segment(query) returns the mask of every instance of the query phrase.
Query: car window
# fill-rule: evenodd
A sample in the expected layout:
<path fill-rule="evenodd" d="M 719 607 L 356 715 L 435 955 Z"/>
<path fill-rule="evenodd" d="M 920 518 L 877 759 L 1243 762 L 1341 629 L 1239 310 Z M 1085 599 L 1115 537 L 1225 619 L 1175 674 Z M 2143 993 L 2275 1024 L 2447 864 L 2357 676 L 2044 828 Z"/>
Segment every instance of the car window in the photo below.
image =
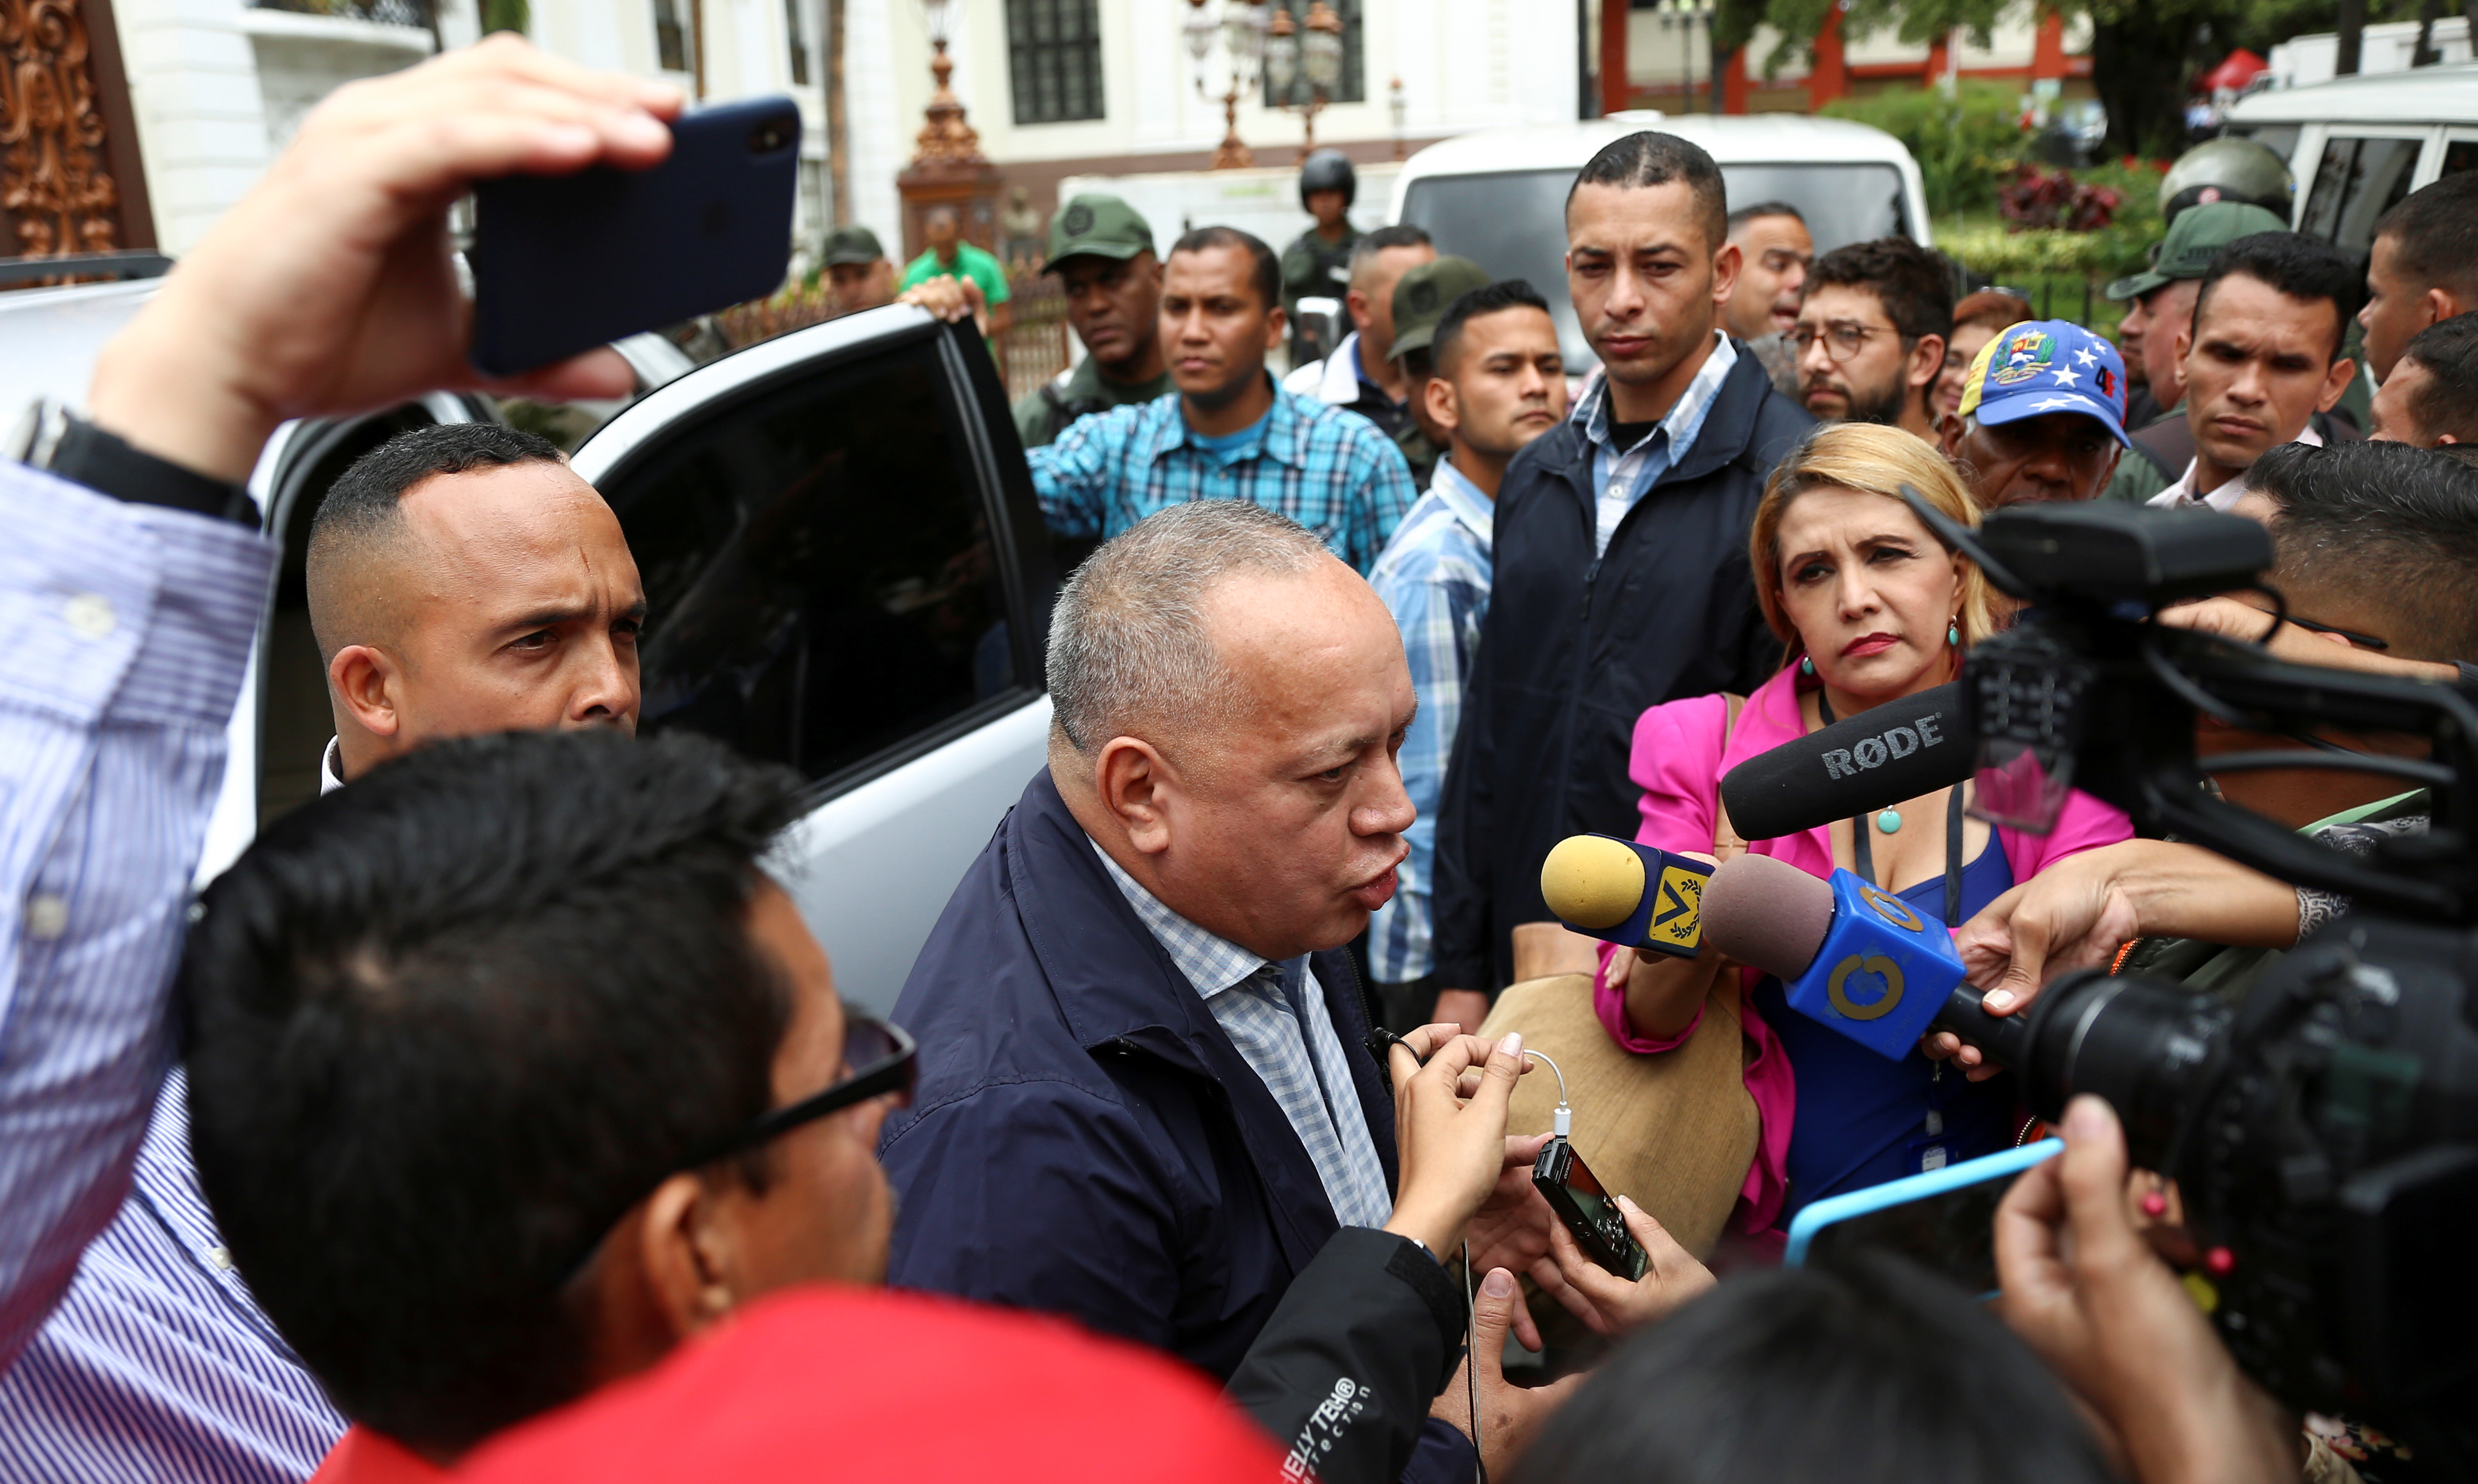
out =
<path fill-rule="evenodd" d="M 650 615 L 642 649 L 645 732 L 679 727 L 715 735 L 751 757 L 786 763 L 820 780 L 892 754 L 988 701 L 1024 693 L 989 523 L 935 339 L 771 388 L 708 414 L 598 482 L 619 516 L 645 584 Z"/>
<path fill-rule="evenodd" d="M 2417 138 L 2366 138 L 2336 136 L 2326 140 L 2298 230 L 2328 241 L 2349 253 L 2364 254 L 2370 248 L 2375 220 L 2409 193 L 2424 140 Z"/>
<path fill-rule="evenodd" d="M 2478 138 L 2455 135 L 2447 139 L 2439 175 L 2451 175 L 2478 167 Z"/>
<path fill-rule="evenodd" d="M 1440 251 L 1469 257 L 1495 277 L 1526 278 L 1550 301 L 1570 370 L 1595 365 L 1565 290 L 1563 210 L 1576 171 L 1556 169 L 1428 177 L 1414 182 L 1406 193 L 1403 219 L 1429 229 Z M 1907 231 L 1902 177 L 1891 164 L 1724 164 L 1721 168 L 1730 202 L 1787 201 L 1804 214 L 1820 253 L 1844 244 Z"/>

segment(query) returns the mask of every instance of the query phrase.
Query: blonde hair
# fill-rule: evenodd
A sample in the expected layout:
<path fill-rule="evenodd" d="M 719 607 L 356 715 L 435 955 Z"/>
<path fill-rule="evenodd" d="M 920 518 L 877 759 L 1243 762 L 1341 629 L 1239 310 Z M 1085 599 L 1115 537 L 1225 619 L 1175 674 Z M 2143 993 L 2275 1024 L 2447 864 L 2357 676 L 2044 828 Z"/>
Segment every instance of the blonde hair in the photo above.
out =
<path fill-rule="evenodd" d="M 1759 606 L 1769 627 L 1784 643 L 1783 665 L 1805 652 L 1805 642 L 1785 613 L 1782 591 L 1780 527 L 1791 502 L 1812 490 L 1838 489 L 1901 501 L 1901 486 L 1909 485 L 1929 503 L 1955 521 L 1976 528 L 1981 515 L 1954 469 L 1934 445 L 1897 427 L 1843 421 L 1816 428 L 1773 470 L 1752 522 L 1749 555 Z M 1986 581 L 1975 564 L 1964 562 L 1955 608 L 1963 650 L 1988 637 L 1998 627 Z"/>

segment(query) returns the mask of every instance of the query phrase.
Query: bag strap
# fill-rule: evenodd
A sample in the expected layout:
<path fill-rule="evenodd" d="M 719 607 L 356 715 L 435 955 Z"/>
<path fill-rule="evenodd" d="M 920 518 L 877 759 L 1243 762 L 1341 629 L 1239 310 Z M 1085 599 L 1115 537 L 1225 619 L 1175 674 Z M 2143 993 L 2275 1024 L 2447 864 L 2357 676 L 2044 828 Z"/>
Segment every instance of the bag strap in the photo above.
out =
<path fill-rule="evenodd" d="M 1717 860 L 1725 862 L 1746 852 L 1747 843 L 1736 832 L 1720 798 L 1716 778 L 1714 807 L 1715 828 L 1713 852 Z M 1726 717 L 1723 743 L 1724 754 L 1732 740 L 1747 697 L 1733 692 L 1725 692 Z"/>

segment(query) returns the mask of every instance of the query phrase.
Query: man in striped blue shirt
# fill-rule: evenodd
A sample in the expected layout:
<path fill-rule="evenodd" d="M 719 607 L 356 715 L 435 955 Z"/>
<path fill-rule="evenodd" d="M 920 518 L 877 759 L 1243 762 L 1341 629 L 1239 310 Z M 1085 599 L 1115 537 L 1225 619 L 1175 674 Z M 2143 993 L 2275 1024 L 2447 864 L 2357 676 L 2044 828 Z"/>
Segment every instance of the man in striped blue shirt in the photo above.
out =
<path fill-rule="evenodd" d="M 1436 998 L 1429 942 L 1435 817 L 1491 583 L 1492 503 L 1510 458 L 1566 415 L 1566 385 L 1555 329 L 1545 299 L 1527 282 L 1509 279 L 1462 293 L 1429 323 L 1403 325 L 1402 349 L 1428 348 L 1434 370 L 1420 390 L 1431 422 L 1450 433 L 1451 450 L 1379 559 L 1370 580 L 1400 627 L 1420 707 L 1397 757 L 1404 788 L 1417 811 L 1396 896 L 1374 915 L 1368 930 L 1370 972 L 1389 1024 L 1403 1031 L 1429 1022 Z"/>
<path fill-rule="evenodd" d="M 0 1424 L 0 1464 L 32 1479 L 298 1479 L 335 1421 L 229 1272 L 204 1208 L 185 1183 L 149 1184 L 126 1203 L 132 1172 L 179 1161 L 179 1124 L 163 1114 L 172 1037 L 169 981 L 208 814 L 220 785 L 230 717 L 274 563 L 242 487 L 267 437 L 285 418 L 356 410 L 474 382 L 463 340 L 467 319 L 440 214 L 474 179 L 517 170 L 569 171 L 597 161 L 644 168 L 667 152 L 677 88 L 573 67 L 502 39 L 341 94 L 307 119 L 294 144 L 98 360 L 85 418 L 62 421 L 27 454 L 126 506 L 13 465 L 0 465 L 0 630 L 12 638 L 0 677 L 0 1362 L 23 1409 Z M 91 1387 L 63 1388 L 64 1371 L 26 1371 L 73 1276 L 98 1299 L 84 1315 Z M 522 377 L 524 390 L 551 398 L 623 396 L 631 378 L 615 354 L 599 352 Z"/>
<path fill-rule="evenodd" d="M 1176 392 L 1082 419 L 1050 444 L 1027 454 L 1040 505 L 1050 528 L 1061 536 L 1108 539 L 1167 506 L 1201 499 L 1242 499 L 1280 513 L 1307 527 L 1332 553 L 1365 575 L 1414 497 L 1407 465 L 1390 439 L 1364 417 L 1277 387 L 1265 368 L 1266 354 L 1284 337 L 1277 261 L 1264 242 L 1233 228 L 1205 226 L 1181 237 L 1167 261 L 1161 302 L 1161 340 Z"/>

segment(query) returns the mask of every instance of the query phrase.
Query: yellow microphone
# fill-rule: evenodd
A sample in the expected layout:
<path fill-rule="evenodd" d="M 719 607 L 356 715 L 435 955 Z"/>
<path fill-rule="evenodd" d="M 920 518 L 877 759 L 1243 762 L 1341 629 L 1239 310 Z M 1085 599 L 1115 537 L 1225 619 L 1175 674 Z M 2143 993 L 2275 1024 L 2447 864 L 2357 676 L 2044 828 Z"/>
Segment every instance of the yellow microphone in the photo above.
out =
<path fill-rule="evenodd" d="M 1681 957 L 1694 957 L 1701 945 L 1700 914 L 1704 886 L 1713 868 L 1693 859 L 1607 835 L 1582 834 L 1562 841 L 1546 856 L 1541 872 L 1541 893 L 1551 911 L 1572 930 L 1627 946 L 1652 949 Z"/>

